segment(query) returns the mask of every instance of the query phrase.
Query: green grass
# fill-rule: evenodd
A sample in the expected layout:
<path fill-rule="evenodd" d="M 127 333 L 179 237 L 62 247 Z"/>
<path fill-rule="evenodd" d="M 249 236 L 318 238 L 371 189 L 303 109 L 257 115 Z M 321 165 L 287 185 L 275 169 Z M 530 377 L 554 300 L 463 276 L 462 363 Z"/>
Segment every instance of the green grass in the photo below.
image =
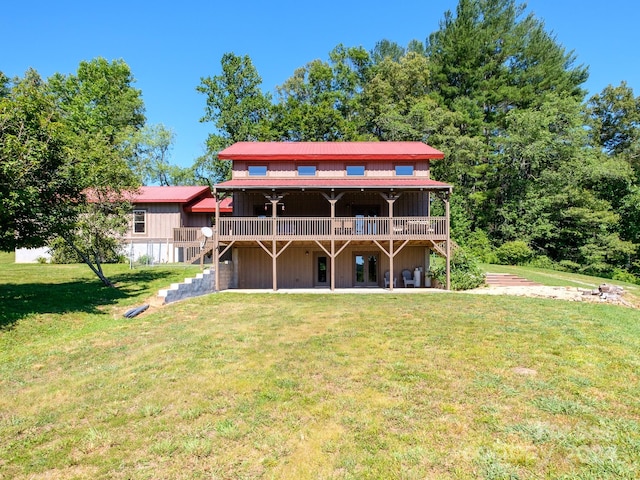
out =
<path fill-rule="evenodd" d="M 114 271 L 123 290 L 120 295 L 110 294 L 88 277 L 76 278 L 82 270 L 53 266 L 16 273 L 22 267 L 1 265 L 1 313 L 11 317 L 0 335 L 0 478 L 157 478 L 412 479 L 435 478 L 468 479 L 537 478 L 628 479 L 640 477 L 640 311 L 616 306 L 535 299 L 461 294 L 369 295 L 289 295 L 221 293 L 174 304 L 128 320 L 117 313 L 148 295 L 163 278 L 146 278 L 154 271 Z M 56 302 L 57 309 L 39 306 L 46 291 L 77 283 L 86 285 L 84 302 L 67 297 Z M 20 284 L 31 292 L 23 302 L 6 302 L 6 270 L 14 298 Z"/>

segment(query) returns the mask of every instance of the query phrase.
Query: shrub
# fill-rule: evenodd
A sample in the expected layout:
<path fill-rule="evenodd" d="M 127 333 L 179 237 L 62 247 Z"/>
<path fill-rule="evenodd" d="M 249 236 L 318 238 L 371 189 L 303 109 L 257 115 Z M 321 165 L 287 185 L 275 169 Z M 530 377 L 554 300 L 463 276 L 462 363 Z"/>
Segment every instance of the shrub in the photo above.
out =
<path fill-rule="evenodd" d="M 533 252 L 526 242 L 518 240 L 506 242 L 495 251 L 499 264 L 512 265 L 522 265 L 528 262 L 533 256 Z"/>
<path fill-rule="evenodd" d="M 488 235 L 482 229 L 477 229 L 470 233 L 465 243 L 466 251 L 471 255 L 477 258 L 479 262 L 490 263 L 495 263 L 496 257 Z"/>
<path fill-rule="evenodd" d="M 618 281 L 636 284 L 640 284 L 640 277 L 639 277 L 628 271 L 622 269 L 616 268 L 613 273 L 612 279 Z"/>
<path fill-rule="evenodd" d="M 529 266 L 545 269 L 555 270 L 559 269 L 556 263 L 548 257 L 544 255 L 540 255 L 542 256 L 537 256 L 533 258 L 529 261 Z"/>
<path fill-rule="evenodd" d="M 453 252 L 450 267 L 451 290 L 465 290 L 475 288 L 484 283 L 485 275 L 480 269 L 476 258 L 466 252 L 462 248 L 458 248 Z M 434 278 L 438 280 L 441 284 L 445 284 L 446 280 L 446 265 L 442 261 L 432 271 Z"/>
<path fill-rule="evenodd" d="M 56 238 L 48 243 L 51 254 L 51 258 L 50 262 L 56 264 L 68 264 L 83 263 L 83 260 L 74 249 L 73 249 L 61 238 Z M 109 251 L 99 260 L 103 263 L 119 263 L 121 260 L 121 253 L 113 251 Z"/>
<path fill-rule="evenodd" d="M 558 263 L 558 269 L 562 271 L 573 272 L 577 272 L 581 269 L 581 265 L 575 262 L 568 260 L 563 260 Z"/>
<path fill-rule="evenodd" d="M 146 255 L 141 255 L 138 259 L 138 263 L 144 265 L 150 265 L 154 263 L 154 260 L 152 256 L 148 255 L 144 254 Z"/>
<path fill-rule="evenodd" d="M 48 244 L 51 254 L 51 263 L 56 264 L 67 264 L 82 263 L 83 261 L 81 257 L 61 238 L 55 238 Z"/>

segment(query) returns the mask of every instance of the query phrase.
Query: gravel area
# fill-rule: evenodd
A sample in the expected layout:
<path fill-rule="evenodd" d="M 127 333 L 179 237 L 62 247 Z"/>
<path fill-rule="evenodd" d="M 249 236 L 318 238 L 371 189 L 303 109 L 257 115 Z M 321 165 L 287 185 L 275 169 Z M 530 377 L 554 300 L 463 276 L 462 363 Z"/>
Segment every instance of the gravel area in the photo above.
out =
<path fill-rule="evenodd" d="M 545 286 L 487 286 L 465 291 L 465 293 L 475 294 L 498 295 L 509 295 L 529 297 L 557 299 L 571 301 L 586 301 L 594 303 L 604 303 L 621 305 L 633 308 L 640 308 L 640 302 L 636 299 L 628 296 L 613 298 L 608 298 L 605 296 L 593 295 L 591 290 L 575 287 Z"/>

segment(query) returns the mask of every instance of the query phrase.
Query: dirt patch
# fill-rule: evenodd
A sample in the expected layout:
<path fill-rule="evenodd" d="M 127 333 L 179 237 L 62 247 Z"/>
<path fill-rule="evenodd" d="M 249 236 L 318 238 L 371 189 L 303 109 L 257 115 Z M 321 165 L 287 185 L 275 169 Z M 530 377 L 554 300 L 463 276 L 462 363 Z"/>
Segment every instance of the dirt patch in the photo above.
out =
<path fill-rule="evenodd" d="M 487 286 L 465 291 L 464 293 L 494 295 L 509 295 L 540 298 L 546 298 L 582 302 L 599 303 L 620 305 L 632 308 L 640 308 L 640 300 L 630 295 L 625 295 L 625 297 L 616 299 L 603 297 L 599 295 L 593 295 L 591 290 L 575 287 L 543 286 Z"/>

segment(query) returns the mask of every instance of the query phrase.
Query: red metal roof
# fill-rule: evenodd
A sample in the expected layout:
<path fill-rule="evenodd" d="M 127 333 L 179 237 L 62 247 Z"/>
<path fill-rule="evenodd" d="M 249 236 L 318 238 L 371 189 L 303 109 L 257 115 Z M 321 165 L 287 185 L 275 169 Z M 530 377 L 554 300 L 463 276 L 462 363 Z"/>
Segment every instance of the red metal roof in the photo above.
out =
<path fill-rule="evenodd" d="M 211 213 L 215 212 L 216 204 L 216 200 L 212 197 L 204 198 L 190 206 L 185 208 L 185 211 L 189 212 L 198 213 Z M 220 203 L 220 213 L 232 213 L 233 207 L 232 197 L 227 197 L 222 199 Z"/>
<path fill-rule="evenodd" d="M 208 186 L 144 186 L 132 194 L 129 202 L 136 203 L 187 203 L 201 196 L 212 197 L 212 192 Z"/>
<path fill-rule="evenodd" d="M 266 161 L 289 160 L 313 161 L 326 160 L 414 160 L 443 159 L 445 154 L 422 142 L 239 142 L 221 151 L 218 155 L 219 159 L 228 160 L 253 160 Z"/>
<path fill-rule="evenodd" d="M 223 182 L 215 186 L 218 190 L 259 189 L 284 188 L 319 188 L 323 189 L 332 188 L 396 188 L 416 188 L 439 189 L 448 189 L 452 187 L 448 184 L 424 178 L 418 178 L 414 177 L 408 178 L 337 178 L 253 178 L 235 179 Z"/>

